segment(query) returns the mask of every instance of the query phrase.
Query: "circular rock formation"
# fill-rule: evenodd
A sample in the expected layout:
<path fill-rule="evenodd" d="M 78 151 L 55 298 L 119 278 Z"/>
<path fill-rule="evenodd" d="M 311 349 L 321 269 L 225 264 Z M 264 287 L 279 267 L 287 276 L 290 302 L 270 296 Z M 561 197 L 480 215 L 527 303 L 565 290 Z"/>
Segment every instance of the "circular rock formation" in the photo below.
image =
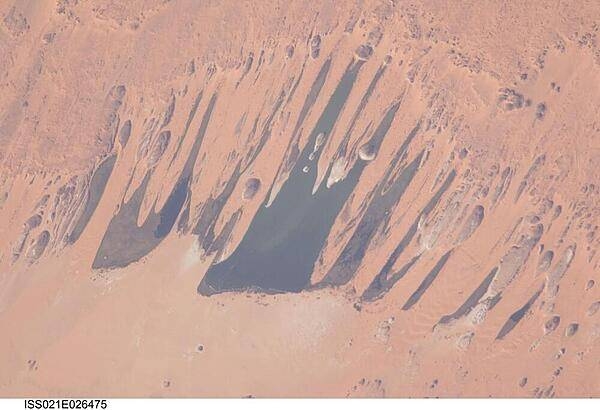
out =
<path fill-rule="evenodd" d="M 592 316 L 596 314 L 600 309 L 600 301 L 595 301 L 597 302 L 593 302 L 588 308 L 586 312 L 587 316 Z"/>
<path fill-rule="evenodd" d="M 374 146 L 370 143 L 367 143 L 360 147 L 359 152 L 359 158 L 365 161 L 371 161 L 375 158 L 377 153 Z"/>
<path fill-rule="evenodd" d="M 558 316 L 554 316 L 548 320 L 545 324 L 544 326 L 544 330 L 545 334 L 551 333 L 552 332 L 557 329 L 560 323 L 560 317 Z"/>
<path fill-rule="evenodd" d="M 357 58 L 361 60 L 368 60 L 371 56 L 373 52 L 373 48 L 369 45 L 365 44 L 361 44 L 356 50 L 355 53 Z"/>
<path fill-rule="evenodd" d="M 572 323 L 568 325 L 565 331 L 565 335 L 568 337 L 574 336 L 576 332 L 577 333 L 579 326 L 580 325 L 576 323 Z"/>
<path fill-rule="evenodd" d="M 595 283 L 596 282 L 592 279 L 590 279 L 587 283 L 585 289 L 587 291 L 588 291 L 594 287 Z"/>

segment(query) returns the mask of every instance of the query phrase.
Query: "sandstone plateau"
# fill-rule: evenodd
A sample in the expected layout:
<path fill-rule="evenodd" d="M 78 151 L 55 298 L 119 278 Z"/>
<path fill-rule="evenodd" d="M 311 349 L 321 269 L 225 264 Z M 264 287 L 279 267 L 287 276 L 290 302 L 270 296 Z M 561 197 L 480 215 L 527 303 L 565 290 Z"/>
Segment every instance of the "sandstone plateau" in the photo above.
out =
<path fill-rule="evenodd" d="M 1 0 L 0 17 L 0 396 L 226 397 L 600 397 L 600 4 L 596 1 L 426 1 L 372 0 L 317 1 L 67 0 Z"/>

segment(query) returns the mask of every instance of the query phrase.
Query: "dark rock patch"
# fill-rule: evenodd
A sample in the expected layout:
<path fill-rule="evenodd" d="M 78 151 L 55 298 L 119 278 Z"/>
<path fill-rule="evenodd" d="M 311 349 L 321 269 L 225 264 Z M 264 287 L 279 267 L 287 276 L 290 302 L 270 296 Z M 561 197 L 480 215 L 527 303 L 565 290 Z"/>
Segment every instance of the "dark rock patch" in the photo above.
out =
<path fill-rule="evenodd" d="M 320 51 L 321 41 L 321 37 L 319 34 L 315 34 L 310 41 L 310 53 L 312 58 L 315 59 L 319 57 Z"/>
<path fill-rule="evenodd" d="M 554 256 L 554 252 L 550 250 L 546 250 L 540 258 L 538 263 L 537 270 L 538 273 L 542 273 L 547 271 L 550 267 Z"/>
<path fill-rule="evenodd" d="M 159 162 L 167 148 L 169 144 L 171 137 L 171 132 L 168 130 L 163 130 L 159 135 L 152 147 L 149 155 L 148 162 L 149 167 L 153 167 Z"/>
<path fill-rule="evenodd" d="M 245 188 L 243 192 L 242 196 L 244 200 L 249 200 L 253 198 L 260 189 L 261 185 L 261 183 L 260 179 L 256 178 L 248 178 L 245 184 Z"/>
<path fill-rule="evenodd" d="M 542 102 L 537 105 L 535 114 L 537 119 L 541 119 L 540 120 L 544 118 L 547 110 L 546 104 Z"/>
<path fill-rule="evenodd" d="M 596 314 L 600 309 L 600 301 L 595 301 L 597 302 L 593 302 L 588 308 L 586 312 L 587 316 L 592 316 Z"/>
<path fill-rule="evenodd" d="M 34 229 L 40 225 L 42 221 L 42 217 L 40 214 L 36 214 L 28 218 L 24 224 L 24 230 L 28 231 Z"/>
<path fill-rule="evenodd" d="M 29 250 L 27 256 L 30 261 L 33 262 L 40 258 L 44 252 L 50 240 L 50 232 L 46 231 L 41 232 L 35 241 L 33 246 Z"/>
<path fill-rule="evenodd" d="M 130 137 L 132 128 L 132 124 L 131 120 L 127 119 L 123 124 L 120 130 L 119 135 L 119 142 L 122 148 L 125 148 Z"/>
<path fill-rule="evenodd" d="M 511 111 L 515 109 L 523 108 L 525 101 L 524 95 L 518 92 L 513 89 L 507 88 L 501 88 L 499 91 L 498 104 L 503 110 L 507 111 Z"/>

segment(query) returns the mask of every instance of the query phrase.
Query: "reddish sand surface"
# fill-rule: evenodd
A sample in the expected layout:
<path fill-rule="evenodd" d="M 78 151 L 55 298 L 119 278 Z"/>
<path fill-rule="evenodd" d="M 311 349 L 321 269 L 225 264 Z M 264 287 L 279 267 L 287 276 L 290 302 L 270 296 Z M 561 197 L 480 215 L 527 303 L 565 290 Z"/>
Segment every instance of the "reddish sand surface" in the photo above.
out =
<path fill-rule="evenodd" d="M 350 0 L 344 1 L 42 0 L 0 1 L 0 396 L 244 397 L 600 397 L 600 6 L 597 1 L 440 1 Z M 240 244 L 249 249 L 288 242 L 276 222 L 255 244 L 243 241 L 257 215 L 277 207 L 279 195 L 302 178 L 314 178 L 314 209 L 328 210 L 319 198 L 350 180 L 359 165 L 365 168 L 325 231 L 326 237 L 301 289 L 256 286 L 242 259 L 237 287 L 220 280 L 218 267 L 226 265 Z M 319 135 L 322 113 L 332 113 L 345 86 L 349 91 L 329 128 Z M 289 200 L 290 216 L 306 202 L 310 192 Z M 268 270 L 285 278 L 290 266 L 268 265 Z M 371 142 L 386 128 L 380 147 Z M 310 166 L 300 167 L 311 147 Z"/>

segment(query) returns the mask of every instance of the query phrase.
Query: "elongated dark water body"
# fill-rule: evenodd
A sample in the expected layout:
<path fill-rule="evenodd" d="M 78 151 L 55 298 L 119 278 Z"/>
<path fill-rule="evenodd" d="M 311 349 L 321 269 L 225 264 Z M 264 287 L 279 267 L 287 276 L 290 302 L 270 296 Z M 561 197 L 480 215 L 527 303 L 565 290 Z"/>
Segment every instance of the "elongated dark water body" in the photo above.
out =
<path fill-rule="evenodd" d="M 450 250 L 440 258 L 436 264 L 431 270 L 421 283 L 417 289 L 409 298 L 405 304 L 402 308 L 402 310 L 409 310 L 413 305 L 417 303 L 425 292 L 431 285 L 437 277 L 439 273 L 446 263 L 450 256 L 453 250 Z"/>
<path fill-rule="evenodd" d="M 497 340 L 502 339 L 514 329 L 514 328 L 531 308 L 532 306 L 541 294 L 543 292 L 544 286 L 542 286 L 523 306 L 512 314 L 511 315 L 500 330 L 496 338 Z"/>
<path fill-rule="evenodd" d="M 216 235 L 214 231 L 216 222 L 220 216 L 222 211 L 232 194 L 240 178 L 244 173 L 254 162 L 266 144 L 271 134 L 271 124 L 275 116 L 281 108 L 285 97 L 285 92 L 282 91 L 277 101 L 263 127 L 258 144 L 254 147 L 246 157 L 246 163 L 242 167 L 242 161 L 238 162 L 230 178 L 221 193 L 215 197 L 210 196 L 205 202 L 202 207 L 198 221 L 192 231 L 199 238 L 200 246 L 205 252 L 210 253 Z M 254 136 L 258 125 L 256 121 L 250 136 Z"/>
<path fill-rule="evenodd" d="M 116 160 L 116 155 L 111 155 L 102 162 L 93 174 L 90 184 L 87 198 L 84 209 L 67 240 L 67 242 L 71 244 L 77 241 L 87 225 L 98 205 L 102 196 L 115 164 Z"/>
<path fill-rule="evenodd" d="M 383 195 L 382 190 L 388 181 L 382 180 L 376 190 L 374 196 L 354 232 L 331 269 L 322 280 L 323 285 L 341 285 L 350 281 L 354 276 L 360 265 L 375 234 L 379 228 L 389 220 L 389 212 L 398 202 L 414 177 L 423 154 L 419 154 L 409 165 L 405 167 L 400 175 Z"/>
<path fill-rule="evenodd" d="M 453 313 L 448 315 L 444 315 L 438 322 L 440 324 L 446 324 L 450 322 L 468 314 L 477 304 L 484 295 L 488 289 L 493 279 L 498 271 L 498 267 L 494 267 L 475 290 L 471 294 L 463 304 Z"/>
<path fill-rule="evenodd" d="M 140 259 L 158 246 L 171 230 L 189 194 L 189 187 L 195 163 L 204 138 L 217 97 L 215 93 L 210 100 L 195 140 L 182 171 L 176 183 L 162 208 L 156 213 L 154 205 L 142 226 L 138 226 L 137 222 L 142 202 L 153 171 L 148 171 L 143 181 L 127 203 L 123 203 L 118 212 L 111 220 L 92 264 L 92 269 L 124 267 Z"/>
<path fill-rule="evenodd" d="M 236 249 L 226 260 L 211 266 L 198 287 L 198 293 L 207 295 L 236 290 L 259 289 L 266 292 L 298 292 L 308 286 L 314 265 L 336 218 L 358 181 L 367 163 L 358 159 L 345 179 L 328 189 L 323 184 L 312 194 L 317 175 L 316 165 L 321 151 L 315 149 L 316 139 L 329 136 L 347 100 L 362 65 L 362 61 L 354 61 L 347 68 L 313 130 L 289 177 L 270 206 L 266 208 L 267 198 L 256 214 L 247 232 Z M 388 125 L 372 142 L 378 149 L 391 123 L 390 118 L 386 114 L 383 119 Z"/>
<path fill-rule="evenodd" d="M 341 157 L 346 155 L 347 147 L 351 136 L 353 132 L 358 119 L 362 113 L 368 102 L 379 80 L 383 75 L 385 71 L 386 66 L 384 65 L 379 68 L 374 77 L 369 85 L 358 106 L 353 116 L 349 126 L 335 155 L 334 159 Z"/>
<path fill-rule="evenodd" d="M 442 185 L 425 206 L 394 250 L 376 277 L 362 295 L 362 299 L 366 301 L 372 301 L 381 297 L 393 287 L 396 282 L 404 277 L 408 271 L 418 259 L 418 257 L 413 257 L 410 262 L 404 265 L 398 272 L 394 272 L 393 267 L 397 260 L 414 238 L 418 230 L 419 221 L 430 213 L 437 205 L 443 195 L 450 187 L 456 176 L 456 171 L 452 170 L 448 175 Z"/>

